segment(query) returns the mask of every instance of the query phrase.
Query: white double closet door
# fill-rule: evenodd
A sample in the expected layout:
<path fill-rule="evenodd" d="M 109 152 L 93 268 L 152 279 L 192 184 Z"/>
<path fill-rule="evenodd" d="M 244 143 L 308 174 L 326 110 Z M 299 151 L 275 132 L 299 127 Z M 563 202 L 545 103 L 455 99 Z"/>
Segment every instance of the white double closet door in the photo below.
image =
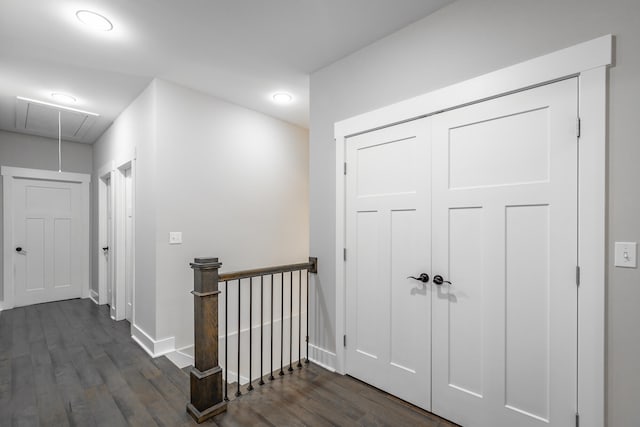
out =
<path fill-rule="evenodd" d="M 463 426 L 569 426 L 574 422 L 577 409 L 577 159 L 577 79 L 570 79 L 349 138 L 347 144 L 346 247 L 347 373 Z M 428 274 L 428 283 L 408 278 Z M 442 276 L 443 284 L 434 283 L 434 276 Z"/>

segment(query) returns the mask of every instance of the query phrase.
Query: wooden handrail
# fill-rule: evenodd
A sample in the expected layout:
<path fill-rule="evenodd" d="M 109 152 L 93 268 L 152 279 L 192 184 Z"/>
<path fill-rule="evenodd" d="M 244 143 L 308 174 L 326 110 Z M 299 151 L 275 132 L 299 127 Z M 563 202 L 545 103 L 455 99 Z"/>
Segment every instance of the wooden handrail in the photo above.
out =
<path fill-rule="evenodd" d="M 300 271 L 299 278 L 298 307 L 301 314 L 302 299 L 301 301 L 302 271 L 317 273 L 317 258 L 310 257 L 309 262 L 241 271 L 223 274 L 218 274 L 222 263 L 216 258 L 196 258 L 190 265 L 194 272 L 194 288 L 192 292 L 194 299 L 194 364 L 190 372 L 190 401 L 187 405 L 187 412 L 199 423 L 227 410 L 228 396 L 228 317 L 228 281 L 282 273 L 281 330 L 281 368 L 280 375 L 284 375 L 282 362 L 284 327 L 284 272 L 291 272 L 290 283 L 289 352 L 290 358 L 289 371 L 293 370 L 292 363 L 293 350 L 292 346 L 293 316 L 293 271 Z M 224 282 L 225 332 L 225 369 L 224 378 L 219 362 L 219 344 L 218 297 L 221 292 L 220 282 Z M 237 293 L 238 301 L 238 391 L 236 395 L 240 395 L 240 374 L 241 358 L 240 354 L 241 322 L 241 291 Z M 306 302 L 307 306 L 307 333 L 305 338 L 307 346 L 307 359 L 305 363 L 309 363 L 309 334 L 308 330 L 309 318 L 309 281 L 307 280 Z M 251 372 L 251 326 L 249 330 L 249 391 L 253 388 L 251 384 L 252 377 Z M 273 346 L 273 283 L 271 283 L 271 333 Z M 251 304 L 253 286 L 249 287 L 249 323 L 253 326 Z M 300 360 L 301 319 L 298 313 L 298 356 Z M 261 359 L 263 354 L 262 345 L 262 310 L 261 313 Z M 263 294 L 261 278 L 261 308 Z M 274 379 L 272 366 L 270 379 Z M 262 358 L 260 362 L 262 383 Z M 303 366 L 298 359 L 298 368 Z M 273 347 L 270 359 L 273 361 Z"/>
<path fill-rule="evenodd" d="M 273 274 L 278 274 L 286 272 L 302 270 L 307 270 L 311 273 L 317 273 L 317 258 L 313 257 L 309 257 L 309 262 L 305 263 L 292 264 L 272 267 L 269 267 L 219 274 L 218 279 L 221 282 L 228 281 Z"/>

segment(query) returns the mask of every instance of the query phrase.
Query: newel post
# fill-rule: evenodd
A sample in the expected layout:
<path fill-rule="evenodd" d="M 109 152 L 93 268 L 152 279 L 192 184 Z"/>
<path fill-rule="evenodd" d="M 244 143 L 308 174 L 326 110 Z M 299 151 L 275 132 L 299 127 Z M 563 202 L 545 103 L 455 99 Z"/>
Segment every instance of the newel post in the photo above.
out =
<path fill-rule="evenodd" d="M 191 399 L 187 406 L 187 412 L 199 423 L 227 410 L 227 405 L 223 398 L 222 370 L 219 365 L 218 358 L 218 293 L 218 271 L 222 264 L 218 262 L 218 258 L 196 258 L 190 265 L 194 272 L 194 302 L 195 364 L 190 373 L 190 389 Z"/>

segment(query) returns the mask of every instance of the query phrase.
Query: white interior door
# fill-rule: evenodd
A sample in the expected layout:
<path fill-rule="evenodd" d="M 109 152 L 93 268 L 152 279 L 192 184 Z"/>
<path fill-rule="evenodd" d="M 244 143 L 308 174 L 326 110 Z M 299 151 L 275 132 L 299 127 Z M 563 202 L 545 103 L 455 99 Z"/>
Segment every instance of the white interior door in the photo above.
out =
<path fill-rule="evenodd" d="M 13 184 L 13 215 L 14 269 L 15 306 L 19 306 L 82 297 L 83 264 L 82 244 L 78 244 L 77 239 L 83 235 L 82 200 L 82 188 L 80 183 L 15 178 Z"/>
<path fill-rule="evenodd" d="M 433 119 L 433 273 L 453 283 L 434 286 L 432 330 L 433 366 L 432 411 L 467 427 L 482 426 L 493 427 L 572 426 L 576 415 L 577 365 L 577 295 L 576 276 L 577 254 L 577 79 L 571 79 L 437 115 Z"/>
<path fill-rule="evenodd" d="M 125 233 L 125 282 L 126 304 L 126 311 L 125 316 L 128 321 L 132 323 L 133 303 L 133 290 L 134 270 L 133 247 L 133 191 L 132 168 L 126 168 L 123 173 L 124 177 L 125 215 L 124 221 Z"/>
<path fill-rule="evenodd" d="M 347 264 L 347 305 L 346 369 L 347 373 L 424 408 L 430 408 L 430 316 L 431 294 L 428 284 L 407 277 L 430 272 L 430 186 L 429 119 L 423 119 L 349 138 L 347 146 Z"/>

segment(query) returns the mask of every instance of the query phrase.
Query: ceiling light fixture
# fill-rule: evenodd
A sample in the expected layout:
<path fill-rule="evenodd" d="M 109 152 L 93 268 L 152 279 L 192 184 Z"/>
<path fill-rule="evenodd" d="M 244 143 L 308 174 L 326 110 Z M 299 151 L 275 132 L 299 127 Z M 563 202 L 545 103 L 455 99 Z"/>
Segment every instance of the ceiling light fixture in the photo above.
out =
<path fill-rule="evenodd" d="M 74 97 L 70 95 L 64 93 L 56 92 L 52 92 L 51 95 L 52 98 L 57 100 L 58 101 L 66 103 L 76 103 L 77 101 L 78 100 Z"/>
<path fill-rule="evenodd" d="M 279 92 L 272 95 L 272 97 L 273 101 L 279 104 L 285 104 L 289 103 L 293 101 L 293 97 L 291 94 L 284 92 Z"/>
<path fill-rule="evenodd" d="M 113 25 L 109 19 L 102 15 L 92 11 L 86 10 L 79 10 L 76 12 L 76 16 L 79 21 L 92 29 L 102 31 L 110 31 L 113 29 Z"/>

